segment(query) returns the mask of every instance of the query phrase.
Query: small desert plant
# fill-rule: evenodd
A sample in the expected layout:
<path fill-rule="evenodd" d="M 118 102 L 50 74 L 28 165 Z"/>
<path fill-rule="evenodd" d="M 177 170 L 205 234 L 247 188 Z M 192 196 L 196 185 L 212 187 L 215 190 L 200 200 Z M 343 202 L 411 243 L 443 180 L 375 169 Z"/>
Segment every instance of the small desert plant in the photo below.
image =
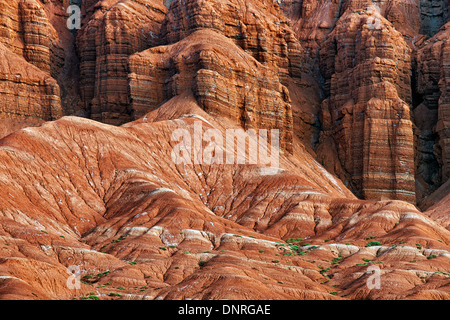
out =
<path fill-rule="evenodd" d="M 366 246 L 367 247 L 375 246 L 379 246 L 382 244 L 378 241 L 371 241 L 367 243 Z"/>
<path fill-rule="evenodd" d="M 304 241 L 304 239 L 302 238 L 290 238 L 286 240 L 286 243 L 290 243 Z"/>

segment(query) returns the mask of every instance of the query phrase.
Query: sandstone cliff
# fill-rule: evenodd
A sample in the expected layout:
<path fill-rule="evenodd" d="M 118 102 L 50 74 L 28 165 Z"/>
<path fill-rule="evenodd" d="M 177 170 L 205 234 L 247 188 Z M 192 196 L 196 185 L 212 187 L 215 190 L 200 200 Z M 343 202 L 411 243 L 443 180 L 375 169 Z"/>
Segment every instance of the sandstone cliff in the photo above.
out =
<path fill-rule="evenodd" d="M 95 11 L 77 36 L 77 46 L 80 58 L 80 76 L 81 80 L 80 87 L 84 109 L 87 115 L 93 119 L 107 123 L 118 125 L 132 120 L 129 105 L 127 77 L 128 73 L 127 58 L 132 54 L 146 49 L 157 44 L 160 25 L 167 9 L 160 1 L 155 1 L 136 0 L 134 1 L 100 1 L 95 6 Z"/>
<path fill-rule="evenodd" d="M 449 106 L 449 69 L 448 65 L 449 53 L 448 37 L 450 33 L 450 25 L 447 23 L 434 37 L 426 41 L 417 53 L 417 86 L 422 102 L 415 110 L 416 123 L 419 127 L 423 143 L 422 144 L 429 154 L 428 158 L 432 160 L 436 158 L 439 164 L 434 164 L 433 174 L 429 174 L 433 180 L 421 183 L 425 187 L 429 184 L 437 186 L 446 182 L 450 176 L 450 148 L 449 143 L 450 139 L 448 118 Z M 430 170 L 433 166 L 429 165 L 424 165 L 421 170 Z M 424 160 L 422 163 L 427 164 Z"/>
<path fill-rule="evenodd" d="M 23 125 L 30 125 L 59 118 L 63 115 L 60 93 L 60 88 L 57 82 L 53 77 L 60 72 L 62 65 L 63 50 L 59 43 L 59 37 L 49 20 L 44 7 L 40 2 L 32 0 L 24 0 L 20 1 L 0 1 L 0 7 L 4 14 L 0 16 L 0 53 L 1 57 L 0 72 L 2 80 L 0 114 L 4 126 L 2 130 L 4 135 Z"/>
<path fill-rule="evenodd" d="M 148 106 L 155 108 L 165 101 L 186 91 L 192 91 L 203 109 L 212 115 L 224 117 L 232 120 L 246 129 L 279 129 L 282 147 L 291 153 L 293 140 L 292 113 L 288 89 L 280 83 L 278 74 L 272 69 L 263 65 L 238 47 L 229 39 L 210 30 L 205 29 L 196 32 L 174 45 L 163 47 L 158 47 L 135 55 L 130 58 L 130 90 L 132 102 L 132 107 L 136 117 L 142 117 L 148 110 Z"/>
<path fill-rule="evenodd" d="M 330 132 L 337 144 L 337 154 L 347 175 L 342 176 L 363 198 L 371 199 L 394 198 L 415 203 L 413 130 L 410 116 L 411 90 L 410 80 L 411 58 L 411 51 L 400 33 L 396 31 L 388 21 L 376 12 L 364 11 L 357 9 L 346 12 L 340 19 L 337 25 L 322 46 L 320 53 L 323 73 L 325 77 L 325 86 L 329 96 L 323 103 L 323 117 L 324 133 Z M 371 20 L 377 20 L 375 28 Z"/>

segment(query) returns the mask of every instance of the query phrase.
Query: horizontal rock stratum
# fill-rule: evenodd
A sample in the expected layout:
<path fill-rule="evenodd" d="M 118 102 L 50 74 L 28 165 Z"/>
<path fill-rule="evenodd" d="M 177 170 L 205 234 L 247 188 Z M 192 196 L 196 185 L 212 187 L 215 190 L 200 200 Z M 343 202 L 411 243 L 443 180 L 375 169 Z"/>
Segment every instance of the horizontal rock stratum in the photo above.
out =
<path fill-rule="evenodd" d="M 77 1 L 55 0 L 0 0 L 0 109 L 0 299 L 168 299 L 304 299 L 327 300 L 366 299 L 450 299 L 450 204 L 449 25 L 448 1 L 397 0 L 393 1 L 347 0 L 340 1 L 254 0 L 102 0 Z M 80 30 L 67 29 L 68 5 L 80 4 Z"/>

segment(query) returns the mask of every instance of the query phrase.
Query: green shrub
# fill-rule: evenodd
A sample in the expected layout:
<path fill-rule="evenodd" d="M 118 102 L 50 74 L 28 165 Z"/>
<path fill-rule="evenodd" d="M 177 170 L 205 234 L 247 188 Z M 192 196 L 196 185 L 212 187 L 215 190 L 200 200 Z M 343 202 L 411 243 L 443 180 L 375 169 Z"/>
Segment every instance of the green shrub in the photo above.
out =
<path fill-rule="evenodd" d="M 118 293 L 112 292 L 111 291 L 108 295 L 109 296 L 114 297 L 118 296 L 116 297 L 123 297 L 123 295 Z"/>
<path fill-rule="evenodd" d="M 371 241 L 367 243 L 366 246 L 367 247 L 375 246 L 379 246 L 382 244 L 378 241 Z"/>
<path fill-rule="evenodd" d="M 304 239 L 302 238 L 290 238 L 286 240 L 286 243 L 290 243 L 304 241 Z"/>

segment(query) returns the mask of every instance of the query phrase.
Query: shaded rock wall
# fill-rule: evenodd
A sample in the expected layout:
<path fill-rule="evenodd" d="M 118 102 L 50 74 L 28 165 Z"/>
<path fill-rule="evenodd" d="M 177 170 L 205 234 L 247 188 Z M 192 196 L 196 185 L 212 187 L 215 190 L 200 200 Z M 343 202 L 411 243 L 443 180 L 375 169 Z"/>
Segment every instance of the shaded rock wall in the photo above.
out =
<path fill-rule="evenodd" d="M 337 152 L 345 171 L 349 173 L 347 182 L 365 199 L 381 199 L 385 197 L 415 202 L 414 167 L 414 140 L 409 105 L 411 101 L 411 51 L 400 33 L 394 29 L 388 21 L 378 13 L 357 9 L 347 11 L 340 19 L 337 25 L 323 45 L 320 53 L 325 83 L 329 96 L 324 102 L 324 117 L 325 129 L 331 131 L 337 144 Z"/>
<path fill-rule="evenodd" d="M 146 49 L 157 44 L 160 25 L 165 13 L 166 8 L 161 1 L 157 2 L 138 0 L 134 1 L 119 1 L 111 5 L 101 2 L 96 5 L 95 12 L 89 21 L 78 33 L 77 42 L 80 59 L 81 93 L 85 112 L 93 119 L 107 123 L 118 125 L 131 121 L 131 113 L 129 109 L 129 99 L 127 81 L 128 70 L 127 65 L 128 56 L 132 54 Z"/>

